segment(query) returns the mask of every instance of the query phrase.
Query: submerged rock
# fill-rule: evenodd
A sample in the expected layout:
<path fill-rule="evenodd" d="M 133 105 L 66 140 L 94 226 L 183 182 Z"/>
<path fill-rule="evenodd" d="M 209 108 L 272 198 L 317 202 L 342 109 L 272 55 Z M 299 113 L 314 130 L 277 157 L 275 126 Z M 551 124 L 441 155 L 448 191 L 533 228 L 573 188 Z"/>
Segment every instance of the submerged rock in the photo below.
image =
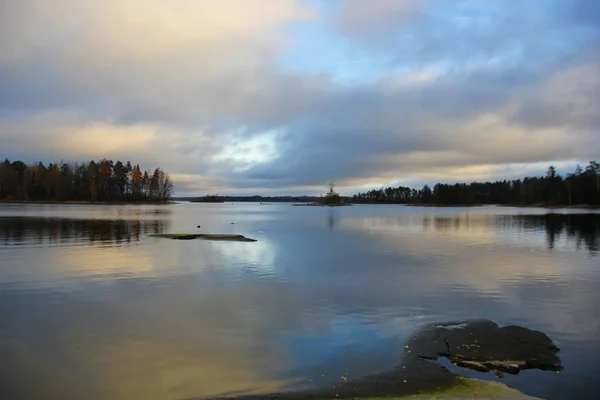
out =
<path fill-rule="evenodd" d="M 349 203 L 336 203 L 332 204 L 320 203 L 298 203 L 296 204 L 292 204 L 292 206 L 303 207 L 336 207 L 353 206 L 353 204 Z"/>
<path fill-rule="evenodd" d="M 166 238 L 176 240 L 192 240 L 197 239 L 219 241 L 226 241 L 249 242 L 256 242 L 257 240 L 246 237 L 242 235 L 230 234 L 151 234 L 150 237 Z"/>

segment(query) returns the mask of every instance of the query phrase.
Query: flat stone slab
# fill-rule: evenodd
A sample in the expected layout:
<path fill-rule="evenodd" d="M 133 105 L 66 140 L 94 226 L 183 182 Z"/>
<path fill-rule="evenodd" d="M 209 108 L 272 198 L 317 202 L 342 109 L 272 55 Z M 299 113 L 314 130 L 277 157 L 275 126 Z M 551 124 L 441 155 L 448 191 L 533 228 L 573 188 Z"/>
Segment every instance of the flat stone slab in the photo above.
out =
<path fill-rule="evenodd" d="M 222 241 L 250 242 L 256 242 L 257 240 L 246 237 L 242 235 L 230 234 L 152 234 L 148 236 L 154 237 L 171 239 L 176 240 L 192 240 L 199 239 L 203 240 Z"/>
<path fill-rule="evenodd" d="M 484 372 L 493 370 L 517 375 L 521 370 L 532 369 L 559 371 L 563 369 L 558 354 L 559 350 L 548 336 L 541 332 L 514 325 L 502 327 L 490 320 L 481 319 L 464 321 L 440 323 L 428 325 L 414 336 L 407 344 L 406 349 L 410 350 L 410 355 L 426 359 L 435 360 L 440 357 L 445 357 L 458 366 Z"/>
<path fill-rule="evenodd" d="M 296 204 L 292 204 L 292 206 L 303 207 L 338 207 L 353 206 L 353 204 L 347 203 L 333 204 L 313 203 L 300 203 Z"/>

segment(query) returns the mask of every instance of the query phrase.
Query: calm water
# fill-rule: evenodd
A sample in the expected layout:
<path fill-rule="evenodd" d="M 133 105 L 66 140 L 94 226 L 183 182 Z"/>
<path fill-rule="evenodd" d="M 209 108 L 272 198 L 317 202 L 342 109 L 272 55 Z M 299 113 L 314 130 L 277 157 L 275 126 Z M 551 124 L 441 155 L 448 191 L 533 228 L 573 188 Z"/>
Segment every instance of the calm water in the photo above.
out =
<path fill-rule="evenodd" d="M 336 209 L 292 207 L 288 204 L 182 204 L 159 206 L 0 205 L 0 399 L 175 399 L 325 385 L 388 370 L 398 363 L 404 340 L 424 323 L 476 317 L 490 318 L 501 324 L 516 324 L 543 331 L 557 342 L 565 369 L 563 373 L 528 371 L 502 380 L 529 394 L 553 399 L 596 398 L 600 385 L 600 214 L 561 213 L 542 210 L 493 207 L 464 209 L 413 208 L 398 206 L 359 206 Z M 176 241 L 147 237 L 154 232 L 239 233 L 259 240 L 255 243 Z M 471 372 L 466 375 L 494 378 L 490 375 Z"/>

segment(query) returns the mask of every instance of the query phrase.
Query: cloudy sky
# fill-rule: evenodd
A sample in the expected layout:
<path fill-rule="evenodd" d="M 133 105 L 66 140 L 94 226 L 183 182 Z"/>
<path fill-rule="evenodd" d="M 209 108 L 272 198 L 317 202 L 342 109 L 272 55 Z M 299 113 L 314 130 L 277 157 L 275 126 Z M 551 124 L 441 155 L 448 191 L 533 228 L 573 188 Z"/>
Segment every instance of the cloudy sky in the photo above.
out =
<path fill-rule="evenodd" d="M 600 156 L 600 0 L 35 0 L 0 0 L 0 157 L 28 161 L 70 161 L 96 159 L 129 159 L 147 168 L 161 166 L 175 179 L 177 195 L 213 193 L 250 194 L 319 193 L 333 179 L 343 194 L 390 184 L 421 184 L 427 182 L 506 178 L 542 172 L 551 162 L 565 170 Z"/>

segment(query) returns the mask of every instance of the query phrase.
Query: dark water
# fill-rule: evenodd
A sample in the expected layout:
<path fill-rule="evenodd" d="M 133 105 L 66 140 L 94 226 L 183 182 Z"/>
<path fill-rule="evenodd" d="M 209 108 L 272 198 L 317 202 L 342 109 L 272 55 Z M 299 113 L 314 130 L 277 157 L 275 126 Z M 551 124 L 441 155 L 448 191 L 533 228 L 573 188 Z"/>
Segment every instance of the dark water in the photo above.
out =
<path fill-rule="evenodd" d="M 0 399 L 175 399 L 325 385 L 388 370 L 397 364 L 404 340 L 424 323 L 479 317 L 542 331 L 556 341 L 564 367 L 563 373 L 528 371 L 502 380 L 529 394 L 552 399 L 593 399 L 600 387 L 600 214 L 559 213 L 542 210 L 492 207 L 465 209 L 412 208 L 397 206 L 359 206 L 336 209 L 250 204 L 184 204 L 167 206 L 0 205 Z M 147 237 L 154 232 L 239 233 L 259 240 L 255 243 L 177 241 Z M 495 379 L 492 375 L 468 372 L 464 374 Z"/>

